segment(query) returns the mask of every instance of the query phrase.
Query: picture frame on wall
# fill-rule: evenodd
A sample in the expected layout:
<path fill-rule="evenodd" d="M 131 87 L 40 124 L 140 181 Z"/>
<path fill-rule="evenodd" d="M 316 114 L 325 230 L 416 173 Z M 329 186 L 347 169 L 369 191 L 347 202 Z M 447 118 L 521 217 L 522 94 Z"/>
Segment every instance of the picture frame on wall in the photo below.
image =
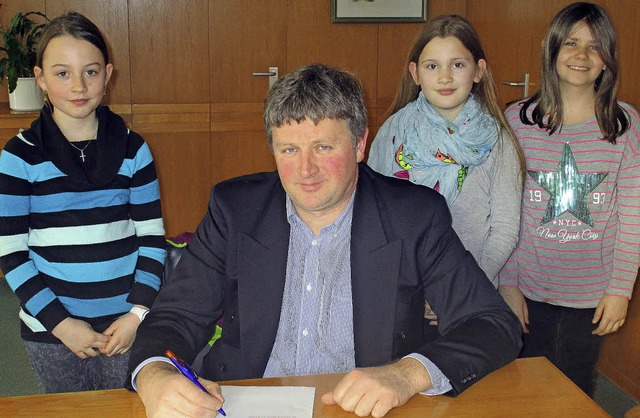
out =
<path fill-rule="evenodd" d="M 331 0 L 331 23 L 403 22 L 425 22 L 427 19 L 427 0 Z"/>

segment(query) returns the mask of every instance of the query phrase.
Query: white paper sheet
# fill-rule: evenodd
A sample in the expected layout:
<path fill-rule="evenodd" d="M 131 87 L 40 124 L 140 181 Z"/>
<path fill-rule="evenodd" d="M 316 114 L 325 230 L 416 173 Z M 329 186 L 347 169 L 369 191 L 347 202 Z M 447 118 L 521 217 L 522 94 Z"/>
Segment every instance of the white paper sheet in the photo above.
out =
<path fill-rule="evenodd" d="M 312 418 L 315 394 L 315 387 L 286 387 L 254 386 L 229 386 L 225 385 L 220 387 L 225 400 L 223 408 L 229 418 Z"/>

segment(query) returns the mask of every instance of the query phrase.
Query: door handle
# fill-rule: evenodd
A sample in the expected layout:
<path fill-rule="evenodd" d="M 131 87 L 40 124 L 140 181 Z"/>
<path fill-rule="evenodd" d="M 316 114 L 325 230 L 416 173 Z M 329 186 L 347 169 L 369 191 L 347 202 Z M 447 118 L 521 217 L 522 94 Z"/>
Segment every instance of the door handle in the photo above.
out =
<path fill-rule="evenodd" d="M 269 79 L 269 90 L 278 79 L 279 74 L 279 70 L 278 67 L 269 67 L 268 72 L 253 72 L 252 74 L 253 76 L 264 77 L 268 77 Z"/>
<path fill-rule="evenodd" d="M 524 79 L 522 82 L 500 81 L 503 85 L 520 87 L 521 85 L 523 88 L 523 96 L 521 97 L 529 97 L 529 86 L 534 85 L 534 84 L 529 82 L 530 77 L 530 73 L 525 73 L 524 75 Z"/>

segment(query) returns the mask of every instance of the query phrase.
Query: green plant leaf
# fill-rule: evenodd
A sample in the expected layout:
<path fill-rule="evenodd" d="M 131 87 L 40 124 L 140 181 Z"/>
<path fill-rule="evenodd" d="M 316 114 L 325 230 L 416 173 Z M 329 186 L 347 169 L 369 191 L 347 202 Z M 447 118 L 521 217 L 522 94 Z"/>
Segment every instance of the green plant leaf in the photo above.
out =
<path fill-rule="evenodd" d="M 9 27 L 0 29 L 0 36 L 4 44 L 0 48 L 0 55 L 6 55 L 0 61 L 0 84 L 3 84 L 5 75 L 7 77 L 9 92 L 13 92 L 17 84 L 17 78 L 24 77 L 34 77 L 33 68 L 36 62 L 37 49 L 39 40 L 46 25 L 49 21 L 45 14 L 38 12 L 32 12 L 22 13 L 18 12 L 12 18 Z M 30 17 L 40 16 L 45 19 L 45 23 L 35 23 Z"/>

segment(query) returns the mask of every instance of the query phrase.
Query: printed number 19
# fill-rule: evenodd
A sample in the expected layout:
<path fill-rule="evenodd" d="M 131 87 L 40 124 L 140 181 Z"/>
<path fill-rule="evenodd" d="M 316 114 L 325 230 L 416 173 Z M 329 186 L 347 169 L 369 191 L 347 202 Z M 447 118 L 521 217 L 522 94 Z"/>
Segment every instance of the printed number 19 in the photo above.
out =
<path fill-rule="evenodd" d="M 542 192 L 539 190 L 530 190 L 530 201 L 540 202 L 542 199 Z"/>

